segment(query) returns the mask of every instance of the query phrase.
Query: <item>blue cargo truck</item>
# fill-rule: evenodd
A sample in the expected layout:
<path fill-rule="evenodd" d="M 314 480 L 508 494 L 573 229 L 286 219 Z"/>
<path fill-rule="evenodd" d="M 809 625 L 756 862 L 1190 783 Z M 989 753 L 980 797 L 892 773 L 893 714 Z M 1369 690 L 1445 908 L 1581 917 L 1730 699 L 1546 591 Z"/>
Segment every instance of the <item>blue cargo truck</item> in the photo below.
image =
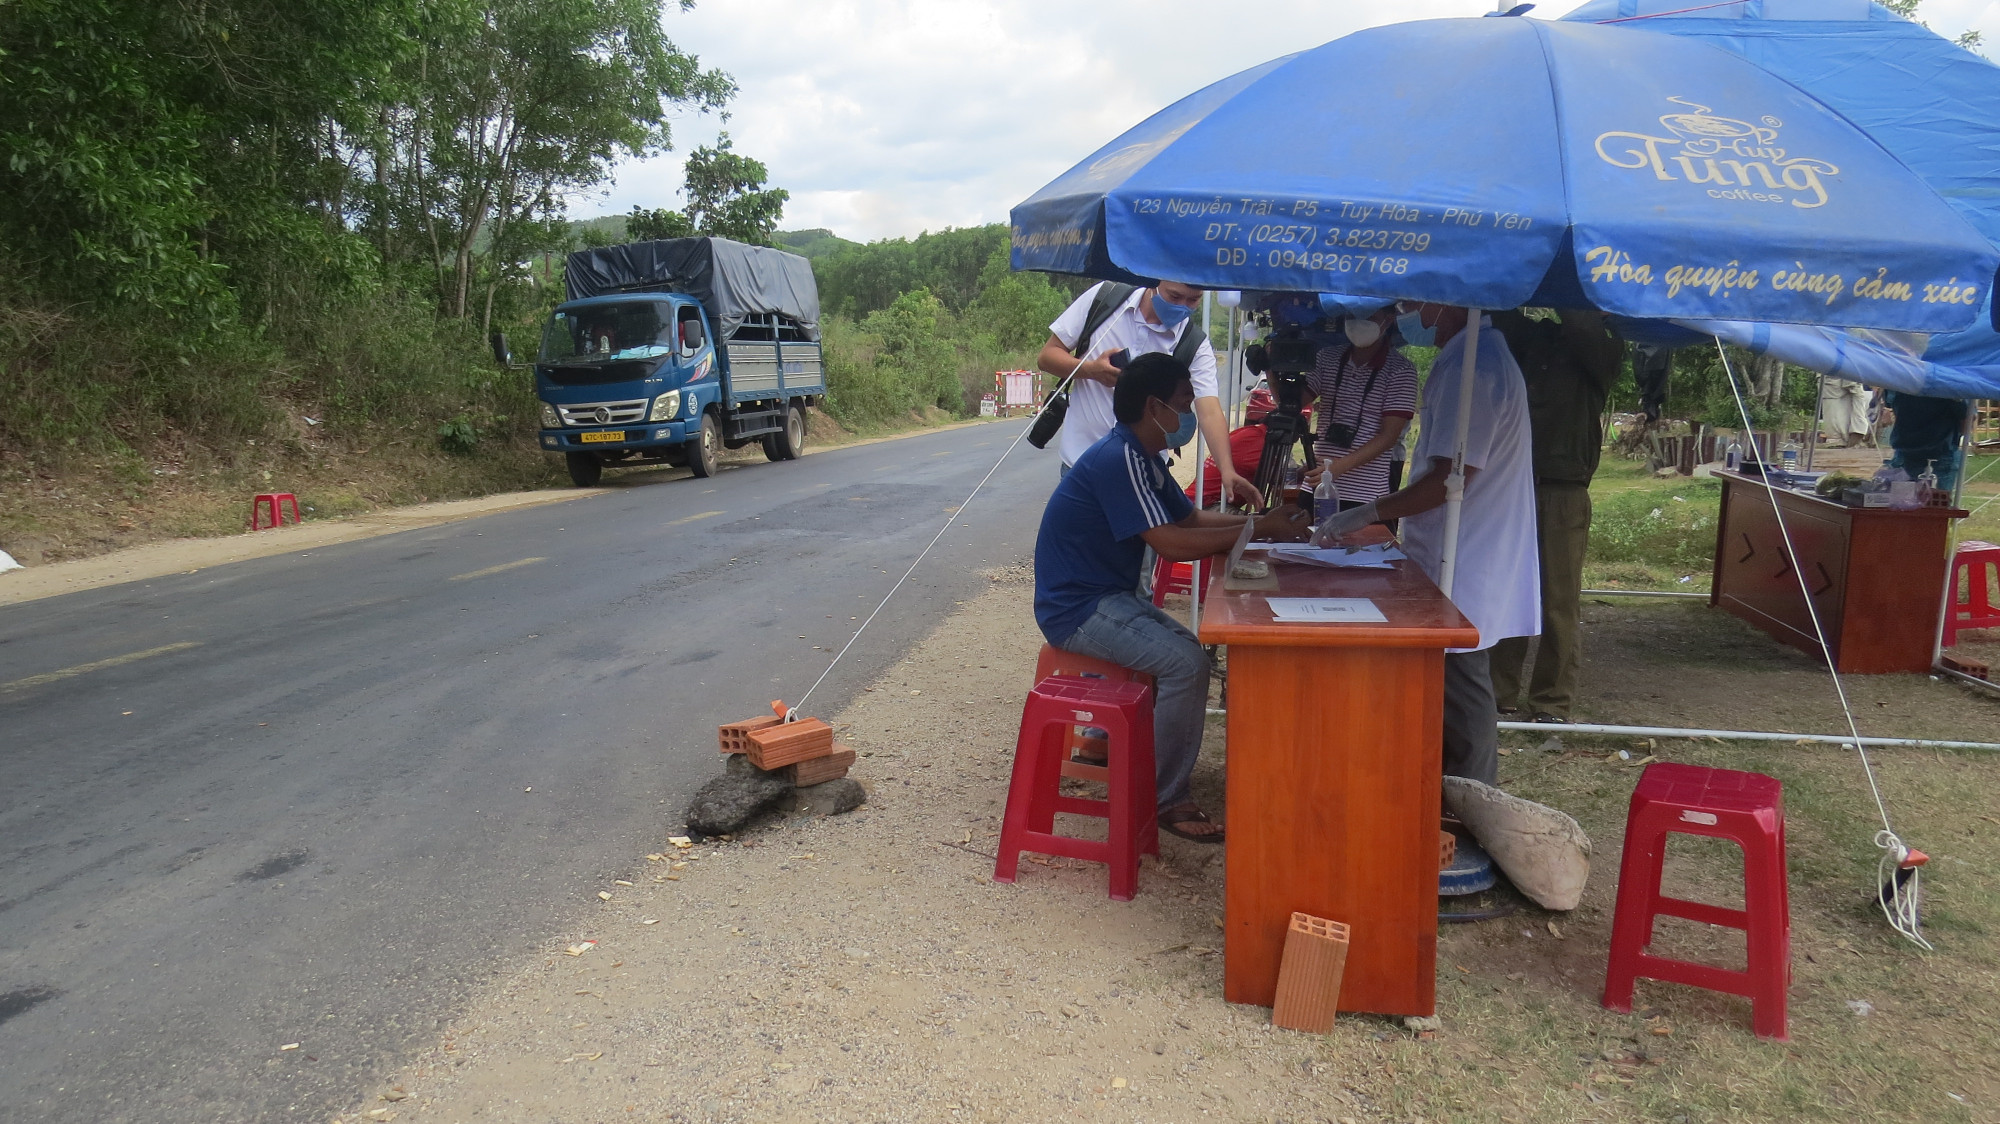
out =
<path fill-rule="evenodd" d="M 605 468 L 658 464 L 685 465 L 699 478 L 714 475 L 718 452 L 759 442 L 770 461 L 797 459 L 805 446 L 806 408 L 825 396 L 817 290 L 809 262 L 797 255 L 718 238 L 682 238 L 583 250 L 566 258 L 566 296 L 546 325 L 533 367 L 541 414 L 540 445 L 562 455 L 577 486 L 594 486 Z M 505 339 L 495 335 L 495 356 L 510 364 Z"/>

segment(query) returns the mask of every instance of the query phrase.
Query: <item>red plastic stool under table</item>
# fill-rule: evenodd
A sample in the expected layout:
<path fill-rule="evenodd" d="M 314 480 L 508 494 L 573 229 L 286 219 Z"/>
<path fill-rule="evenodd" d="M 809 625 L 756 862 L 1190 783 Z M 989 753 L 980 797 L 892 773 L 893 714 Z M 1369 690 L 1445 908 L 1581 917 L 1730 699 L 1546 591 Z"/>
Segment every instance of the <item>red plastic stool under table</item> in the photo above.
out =
<path fill-rule="evenodd" d="M 1141 853 L 1159 854 L 1153 747 L 1153 690 L 1139 683 L 1052 676 L 1040 680 L 1028 694 L 1024 708 L 994 874 L 995 882 L 1014 883 L 1022 850 L 1109 864 L 1109 897 L 1123 902 L 1134 898 Z M 1063 796 L 1060 792 L 1063 764 L 1069 755 L 1074 726 L 1102 727 L 1107 733 L 1109 800 Z M 1060 811 L 1109 819 L 1108 840 L 1095 841 L 1054 834 L 1054 816 Z"/>
<path fill-rule="evenodd" d="M 1194 562 L 1171 562 L 1162 557 L 1157 559 L 1153 575 L 1152 603 L 1156 607 L 1162 607 L 1168 594 L 1195 595 L 1198 601 L 1205 602 L 1206 584 L 1198 592 L 1194 588 Z M 1204 559 L 1204 563 L 1211 567 L 1216 564 L 1214 559 Z M 1204 570 L 1205 579 L 1212 570 Z"/>
<path fill-rule="evenodd" d="M 2000 582 L 2000 546 L 1977 540 L 1967 540 L 1959 544 L 1955 553 L 1951 573 L 1951 597 L 1947 600 L 1943 646 L 1955 646 L 1959 630 L 2000 627 L 2000 604 L 1996 604 L 1988 592 L 1988 570 L 1994 570 L 1996 582 Z M 1966 585 L 1966 601 L 1959 601 L 1957 593 L 1961 579 Z"/>
<path fill-rule="evenodd" d="M 1035 675 L 1036 683 L 1053 675 L 1120 682 L 1135 682 L 1150 688 L 1154 686 L 1154 677 L 1110 662 L 1066 651 L 1045 643 L 1039 653 Z M 1063 754 L 1062 775 L 1080 780 L 1109 784 L 1110 768 L 1076 760 L 1079 750 L 1088 758 L 1105 758 L 1105 740 L 1084 734 L 1088 726 L 1073 726 Z"/>
<path fill-rule="evenodd" d="M 1643 976 L 1751 998 L 1753 1002 L 1753 1029 L 1759 1037 L 1787 1040 L 1787 993 L 1790 981 L 1789 916 L 1781 782 L 1759 774 L 1670 763 L 1648 765 L 1631 799 L 1602 1006 L 1622 1013 L 1631 1011 L 1636 977 Z M 1736 910 L 1661 896 L 1660 883 L 1667 837 L 1674 832 L 1736 841 L 1744 853 L 1746 909 Z M 1747 935 L 1747 970 L 1740 972 L 1647 954 L 1658 914 L 1744 930 Z"/>

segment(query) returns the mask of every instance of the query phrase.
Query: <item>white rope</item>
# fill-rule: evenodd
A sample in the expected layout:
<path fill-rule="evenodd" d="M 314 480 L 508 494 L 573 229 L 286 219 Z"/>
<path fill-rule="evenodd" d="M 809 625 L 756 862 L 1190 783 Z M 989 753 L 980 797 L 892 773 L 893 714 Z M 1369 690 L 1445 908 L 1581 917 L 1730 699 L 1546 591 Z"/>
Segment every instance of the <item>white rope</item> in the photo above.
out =
<path fill-rule="evenodd" d="M 1906 884 L 1896 880 L 1911 852 L 1894 831 L 1867 751 L 1862 742 L 1849 700 L 1782 513 L 1775 484 L 1767 478 L 1765 484 L 1792 570 L 1795 574 L 1823 656 L 1883 826 L 1874 841 L 1884 852 L 1877 874 L 1887 870 L 1889 879 L 1881 884 L 1876 897 L 1888 921 L 1897 932 L 1927 951 L 1933 948 L 1920 932 L 1917 913 L 1921 868 L 1910 867 Z M 1720 338 L 1714 339 L 1746 432 L 1754 432 L 1737 377 Z M 1768 473 L 1769 461 L 1760 461 Z"/>
<path fill-rule="evenodd" d="M 1065 391 L 1082 365 L 1080 361 L 1030 418 L 1028 424 L 1004 450 L 994 465 L 978 483 L 964 501 L 953 511 L 934 537 L 887 593 L 803 696 L 788 708 L 785 721 L 795 721 L 802 712 L 805 703 L 843 658 L 878 615 L 967 508 L 979 492 L 998 470 L 1012 451 L 1033 428 L 1036 420 L 1047 410 L 1048 404 Z"/>

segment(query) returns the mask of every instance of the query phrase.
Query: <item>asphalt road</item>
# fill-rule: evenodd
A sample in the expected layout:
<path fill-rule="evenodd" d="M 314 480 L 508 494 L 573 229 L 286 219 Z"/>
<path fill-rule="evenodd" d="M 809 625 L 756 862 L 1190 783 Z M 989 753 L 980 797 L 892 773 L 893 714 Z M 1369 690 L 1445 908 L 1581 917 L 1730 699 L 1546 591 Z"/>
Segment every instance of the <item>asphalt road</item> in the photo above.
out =
<path fill-rule="evenodd" d="M 711 480 L 671 479 L 595 497 L 0 609 L 0 1119 L 51 1122 L 326 1119 L 438 1032 L 476 986 L 546 948 L 594 905 L 596 892 L 679 829 L 687 796 L 716 770 L 715 726 L 800 695 L 1023 426 L 1006 422 L 726 469 Z M 812 713 L 831 714 L 961 602 L 988 584 L 978 570 L 1027 558 L 1056 462 L 1022 443 L 810 703 Z"/>

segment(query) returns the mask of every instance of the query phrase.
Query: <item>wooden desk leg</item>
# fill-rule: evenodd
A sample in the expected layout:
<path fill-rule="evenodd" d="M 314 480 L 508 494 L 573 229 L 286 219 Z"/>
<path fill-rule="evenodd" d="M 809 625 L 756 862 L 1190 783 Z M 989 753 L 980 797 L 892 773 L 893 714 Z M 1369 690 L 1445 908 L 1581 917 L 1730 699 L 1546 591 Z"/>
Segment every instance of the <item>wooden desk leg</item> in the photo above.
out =
<path fill-rule="evenodd" d="M 1430 1016 L 1435 1008 L 1437 833 L 1440 799 L 1443 652 L 1435 649 L 1287 648 L 1238 645 L 1229 651 L 1225 953 L 1225 998 L 1234 1002 L 1271 1006 L 1289 916 L 1296 910 L 1351 926 L 1351 943 L 1339 1004 L 1341 1011 Z"/>

